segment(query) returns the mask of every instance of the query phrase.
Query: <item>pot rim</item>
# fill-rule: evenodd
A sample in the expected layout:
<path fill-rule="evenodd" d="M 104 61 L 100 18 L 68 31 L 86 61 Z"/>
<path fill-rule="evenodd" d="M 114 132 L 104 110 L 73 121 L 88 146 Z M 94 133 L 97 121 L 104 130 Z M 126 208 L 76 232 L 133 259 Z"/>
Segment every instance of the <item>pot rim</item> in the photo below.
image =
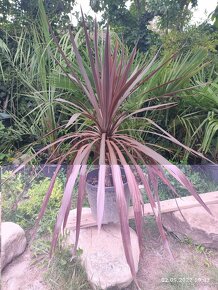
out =
<path fill-rule="evenodd" d="M 94 172 L 95 171 L 99 171 L 99 169 L 94 169 L 92 170 L 87 173 L 86 180 L 86 184 L 91 187 L 94 188 L 98 188 L 98 183 L 97 185 L 93 185 L 88 182 L 87 181 L 88 175 Z M 113 189 L 113 191 L 115 187 L 113 186 L 107 187 L 109 186 L 105 186 L 105 189 Z M 127 182 L 123 183 L 124 186 L 128 186 L 128 182 L 126 181 Z M 121 171 L 125 173 L 123 168 L 122 170 L 121 168 Z"/>

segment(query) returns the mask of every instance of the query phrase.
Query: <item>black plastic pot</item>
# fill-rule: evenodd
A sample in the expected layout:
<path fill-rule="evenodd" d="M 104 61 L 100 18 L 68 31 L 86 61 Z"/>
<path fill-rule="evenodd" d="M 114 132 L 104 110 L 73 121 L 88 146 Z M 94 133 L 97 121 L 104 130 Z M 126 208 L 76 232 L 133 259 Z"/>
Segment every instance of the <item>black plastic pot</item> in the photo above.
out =
<path fill-rule="evenodd" d="M 116 223 L 120 222 L 119 221 L 119 215 L 117 207 L 116 199 L 116 195 L 115 188 L 113 187 L 105 187 L 105 203 L 104 210 L 103 219 L 102 223 L 105 224 L 112 223 L 110 222 Z M 86 190 L 88 197 L 88 199 L 93 217 L 97 220 L 97 193 L 98 187 L 97 185 L 93 185 L 87 182 L 86 183 Z M 124 184 L 124 189 L 126 201 L 128 206 L 129 206 L 130 202 L 130 195 L 129 188 L 127 183 Z M 87 180 L 90 180 L 94 178 L 98 178 L 98 173 L 99 171 L 100 170 L 96 169 L 90 172 L 89 172 L 87 176 Z M 125 175 L 123 169 L 122 171 L 122 175 Z"/>

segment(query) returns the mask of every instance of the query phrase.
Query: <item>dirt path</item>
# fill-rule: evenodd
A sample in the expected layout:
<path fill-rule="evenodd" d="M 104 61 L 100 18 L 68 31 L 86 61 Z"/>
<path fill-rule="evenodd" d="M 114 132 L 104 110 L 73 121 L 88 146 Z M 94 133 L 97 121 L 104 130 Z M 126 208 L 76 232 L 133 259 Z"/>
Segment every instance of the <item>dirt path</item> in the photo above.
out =
<path fill-rule="evenodd" d="M 32 266 L 31 255 L 29 248 L 27 248 L 25 252 L 6 267 L 2 273 L 1 278 L 1 289 L 4 290 L 48 290 L 48 289 L 43 282 L 43 274 L 42 270 L 33 265 Z"/>

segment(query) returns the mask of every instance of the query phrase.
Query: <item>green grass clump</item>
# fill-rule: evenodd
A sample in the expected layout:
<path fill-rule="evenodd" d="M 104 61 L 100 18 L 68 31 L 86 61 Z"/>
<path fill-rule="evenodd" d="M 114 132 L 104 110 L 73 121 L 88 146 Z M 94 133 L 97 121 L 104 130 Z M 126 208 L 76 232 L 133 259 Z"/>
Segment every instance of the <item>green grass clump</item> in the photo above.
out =
<path fill-rule="evenodd" d="M 67 236 L 66 234 L 65 236 L 59 239 L 58 245 L 51 259 L 49 259 L 50 241 L 42 238 L 35 240 L 31 247 L 31 251 L 33 256 L 33 263 L 35 263 L 44 270 L 44 276 L 43 274 L 44 281 L 51 290 L 81 290 L 90 290 L 91 288 L 89 283 L 87 277 L 85 270 L 81 264 L 80 256 L 82 251 L 79 248 L 77 251 L 77 255 L 72 259 L 71 249 L 65 243 Z M 63 243 L 66 245 L 63 247 Z"/>
<path fill-rule="evenodd" d="M 70 251 L 66 249 L 58 250 L 55 255 L 52 259 L 48 268 L 45 278 L 46 283 L 49 285 L 52 290 L 60 290 L 58 289 L 67 290 L 90 290 L 91 288 L 88 282 L 85 270 L 82 266 L 79 258 L 77 257 L 71 261 L 71 256 Z"/>

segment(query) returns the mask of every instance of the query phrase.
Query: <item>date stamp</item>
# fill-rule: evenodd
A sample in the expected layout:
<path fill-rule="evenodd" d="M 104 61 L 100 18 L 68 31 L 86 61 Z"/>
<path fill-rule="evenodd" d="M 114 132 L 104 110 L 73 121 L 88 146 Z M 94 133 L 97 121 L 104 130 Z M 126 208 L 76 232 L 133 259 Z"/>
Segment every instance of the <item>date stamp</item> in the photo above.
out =
<path fill-rule="evenodd" d="M 169 277 L 167 278 L 161 278 L 161 282 L 164 283 L 181 283 L 190 284 L 194 283 L 198 284 L 196 283 L 202 284 L 200 283 L 206 284 L 210 283 L 210 279 L 205 277 Z"/>

